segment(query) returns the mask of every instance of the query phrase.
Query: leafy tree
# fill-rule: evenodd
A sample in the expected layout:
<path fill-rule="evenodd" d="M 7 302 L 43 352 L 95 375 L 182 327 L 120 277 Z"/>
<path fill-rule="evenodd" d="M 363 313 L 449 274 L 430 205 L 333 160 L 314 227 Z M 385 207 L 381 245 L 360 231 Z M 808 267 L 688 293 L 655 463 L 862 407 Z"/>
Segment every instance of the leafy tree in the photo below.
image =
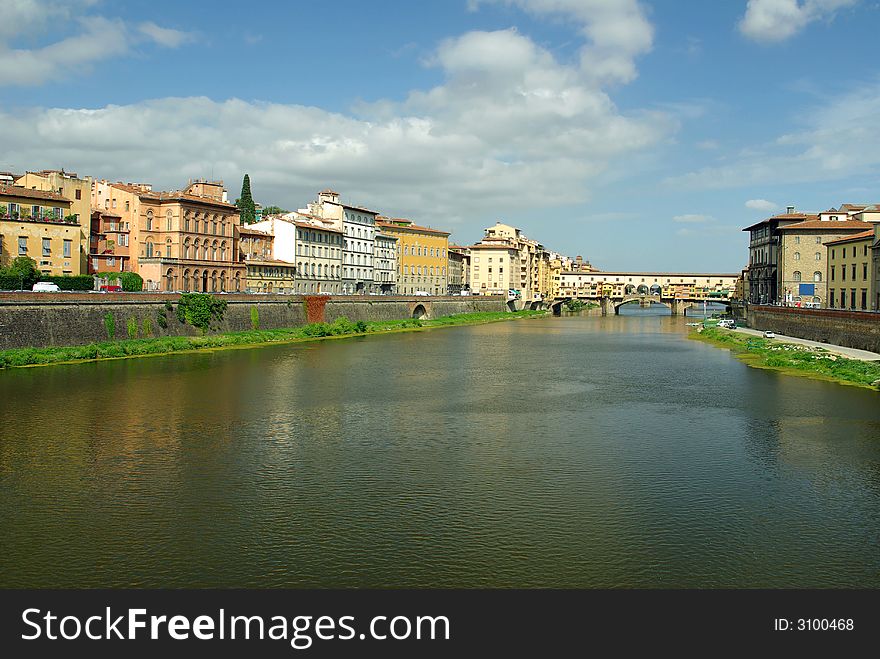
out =
<path fill-rule="evenodd" d="M 236 204 L 239 209 L 242 224 L 250 224 L 255 222 L 255 204 L 252 197 L 249 175 L 245 173 L 243 181 L 241 194 Z"/>
<path fill-rule="evenodd" d="M 4 269 L 0 269 L 0 276 L 14 283 L 15 287 L 21 286 L 29 289 L 39 280 L 42 274 L 38 268 L 35 260 L 25 256 L 19 256 L 14 259 L 8 268 Z"/>
<path fill-rule="evenodd" d="M 273 215 L 284 214 L 288 212 L 287 210 L 282 208 L 278 206 L 268 206 L 263 209 L 263 216 L 269 215 Z"/>

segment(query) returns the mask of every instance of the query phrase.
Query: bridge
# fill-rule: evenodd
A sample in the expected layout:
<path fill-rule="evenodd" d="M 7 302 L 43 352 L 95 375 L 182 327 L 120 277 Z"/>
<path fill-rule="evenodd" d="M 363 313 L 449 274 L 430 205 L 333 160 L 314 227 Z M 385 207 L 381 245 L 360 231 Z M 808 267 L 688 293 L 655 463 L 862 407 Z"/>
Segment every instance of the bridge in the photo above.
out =
<path fill-rule="evenodd" d="M 634 272 L 567 271 L 560 273 L 559 292 L 550 305 L 556 315 L 560 312 L 562 304 L 572 299 L 601 304 L 602 315 L 617 314 L 624 304 L 637 303 L 646 308 L 653 303 L 666 305 L 674 315 L 686 314 L 688 308 L 710 302 L 728 304 L 733 296 L 739 274 Z"/>

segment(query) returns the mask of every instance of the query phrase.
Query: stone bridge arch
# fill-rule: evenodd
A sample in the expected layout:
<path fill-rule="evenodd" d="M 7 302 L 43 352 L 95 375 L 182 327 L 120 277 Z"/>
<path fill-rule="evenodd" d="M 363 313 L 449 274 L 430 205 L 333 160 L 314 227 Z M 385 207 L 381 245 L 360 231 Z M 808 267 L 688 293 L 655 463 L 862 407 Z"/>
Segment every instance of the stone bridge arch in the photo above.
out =
<path fill-rule="evenodd" d="M 416 302 L 410 304 L 411 308 L 410 312 L 411 318 L 415 319 L 424 320 L 430 319 L 432 315 L 432 303 L 425 301 L 427 302 Z"/>

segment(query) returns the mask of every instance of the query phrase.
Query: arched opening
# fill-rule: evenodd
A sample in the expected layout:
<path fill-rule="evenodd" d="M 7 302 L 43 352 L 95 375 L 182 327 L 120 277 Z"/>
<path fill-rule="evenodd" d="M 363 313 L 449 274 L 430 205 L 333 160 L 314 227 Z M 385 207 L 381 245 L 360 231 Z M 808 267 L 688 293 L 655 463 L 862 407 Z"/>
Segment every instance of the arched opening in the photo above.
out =
<path fill-rule="evenodd" d="M 650 288 L 650 294 L 659 296 L 661 294 L 662 288 L 659 284 L 655 283 Z"/>
<path fill-rule="evenodd" d="M 417 319 L 426 319 L 428 314 L 426 309 L 423 304 L 417 304 L 413 310 L 412 314 L 412 318 Z"/>
<path fill-rule="evenodd" d="M 647 286 L 645 284 L 641 284 L 636 289 L 638 294 L 643 295 L 647 295 L 649 290 Z"/>
<path fill-rule="evenodd" d="M 625 295 L 631 295 L 635 294 L 636 289 L 635 285 L 631 284 L 627 284 L 625 287 L 624 291 Z"/>
<path fill-rule="evenodd" d="M 202 274 L 201 288 L 201 292 L 207 292 L 208 288 L 208 273 L 206 269 Z"/>
<path fill-rule="evenodd" d="M 169 268 L 166 272 L 165 280 L 165 291 L 174 291 L 174 273 L 173 269 Z"/>
<path fill-rule="evenodd" d="M 185 293 L 190 290 L 190 270 L 186 269 L 183 273 L 182 282 L 182 287 Z"/>

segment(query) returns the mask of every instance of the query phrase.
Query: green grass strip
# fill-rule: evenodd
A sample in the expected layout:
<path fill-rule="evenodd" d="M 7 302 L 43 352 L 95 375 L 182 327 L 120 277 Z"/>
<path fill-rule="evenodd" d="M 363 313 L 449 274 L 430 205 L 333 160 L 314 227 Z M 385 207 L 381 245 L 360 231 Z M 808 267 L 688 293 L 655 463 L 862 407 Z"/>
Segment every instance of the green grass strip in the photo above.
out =
<path fill-rule="evenodd" d="M 869 388 L 876 390 L 880 388 L 871 384 L 880 380 L 880 362 L 875 362 L 852 359 L 834 354 L 824 349 L 747 335 L 720 328 L 706 328 L 702 332 L 692 331 L 688 337 L 731 350 L 735 356 L 751 366 L 784 372 L 788 374 Z"/>
<path fill-rule="evenodd" d="M 465 325 L 547 316 L 547 311 L 521 311 L 517 312 L 485 312 L 458 314 L 427 320 L 409 319 L 369 322 L 354 322 L 342 317 L 331 323 L 317 323 L 291 328 L 252 330 L 197 336 L 163 337 L 109 341 L 80 346 L 8 349 L 0 352 L 0 368 L 23 367 L 165 354 L 198 350 L 206 350 L 325 339 Z"/>

